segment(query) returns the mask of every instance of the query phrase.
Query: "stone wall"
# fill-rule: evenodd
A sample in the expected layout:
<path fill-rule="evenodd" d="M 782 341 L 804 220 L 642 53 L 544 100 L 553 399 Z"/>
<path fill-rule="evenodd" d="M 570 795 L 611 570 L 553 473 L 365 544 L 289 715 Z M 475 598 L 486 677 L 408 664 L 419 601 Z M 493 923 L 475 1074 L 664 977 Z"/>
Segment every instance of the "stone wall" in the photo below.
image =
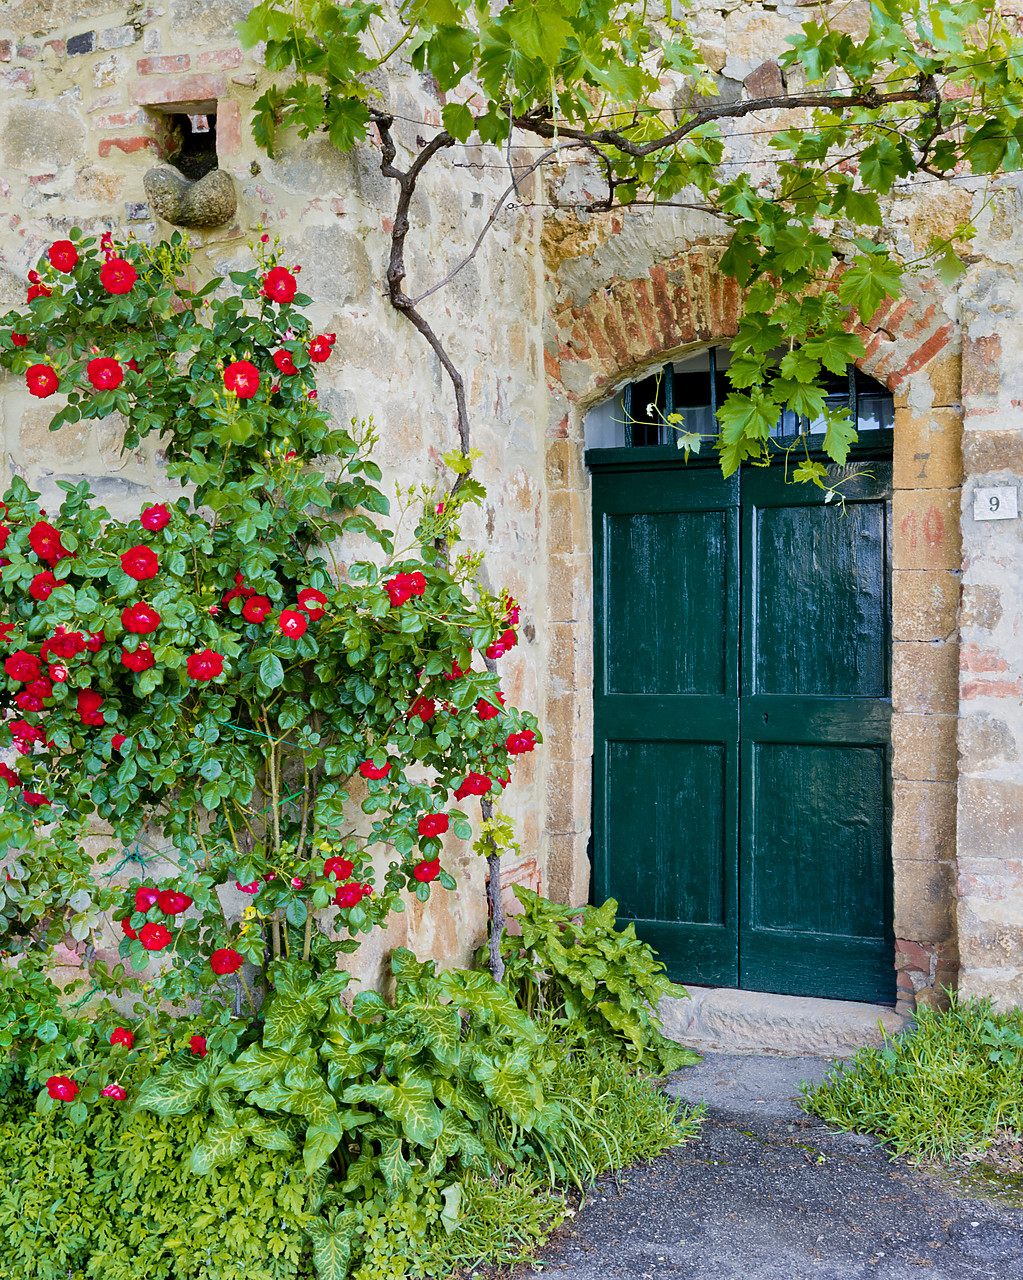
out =
<path fill-rule="evenodd" d="M 885 234 L 906 260 L 925 257 L 928 240 L 973 212 L 979 225 L 967 276 L 951 291 L 925 272 L 909 278 L 905 301 L 880 311 L 865 328 L 864 368 L 896 396 L 893 606 L 894 860 L 900 1001 L 905 1009 L 958 979 L 963 989 L 1023 1003 L 1023 859 L 1023 671 L 1018 622 L 1023 594 L 1019 521 L 974 522 L 971 497 L 978 484 L 1018 484 L 1023 477 L 1020 185 L 1002 180 L 987 206 L 979 179 L 899 187 Z M 509 696 L 540 711 L 546 747 L 521 761 L 508 802 L 519 823 L 523 859 L 508 873 L 564 901 L 587 896 L 592 736 L 592 571 L 588 479 L 581 456 L 585 410 L 652 366 L 733 334 L 741 299 L 716 269 L 722 226 L 703 214 L 667 207 L 590 217 L 581 208 L 600 188 L 593 171 L 562 156 L 544 185 L 531 178 L 469 267 L 424 306 L 466 377 L 488 503 L 466 534 L 489 551 L 490 582 L 506 584 L 523 604 L 522 642 L 503 662 Z M 343 157 L 323 139 L 286 137 L 273 161 L 254 146 L 246 122 L 268 75 L 232 34 L 248 0 L 166 0 L 149 8 L 100 0 L 8 0 L 0 18 L 0 307 L 22 303 L 27 272 L 47 242 L 73 225 L 152 239 L 170 233 L 145 202 L 142 175 L 165 154 L 168 110 L 216 103 L 219 164 L 234 178 L 239 212 L 227 228 L 193 234 L 206 270 L 222 274 L 247 258 L 246 244 L 262 227 L 283 237 L 287 260 L 301 263 L 316 325 L 337 333 L 343 359 L 329 365 L 322 399 L 340 418 L 374 416 L 387 480 L 407 483 L 440 475 L 440 455 L 456 442 L 449 389 L 421 340 L 384 302 L 383 278 L 394 195 L 371 144 Z M 15 471 L 52 496 L 57 478 L 87 476 L 106 505 L 125 515 L 166 488 L 155 446 L 121 458 L 116 420 L 46 433 L 46 411 L 8 377 L 0 380 L 4 482 Z M 414 292 L 441 278 L 471 244 L 507 178 L 502 159 L 465 147 L 425 182 L 407 255 Z M 796 88 L 777 63 L 785 38 L 808 15 L 804 6 L 712 0 L 695 6 L 692 29 L 726 99 Z M 483 935 L 482 867 L 453 841 L 445 855 L 464 889 L 424 913 L 417 905 L 371 948 L 404 942 L 445 959 L 464 958 Z M 392 80 L 400 142 L 439 122 L 439 102 L 420 76 Z M 774 122 L 763 112 L 730 131 L 727 161 L 769 179 L 773 157 L 760 144 Z M 870 15 L 866 0 L 828 5 L 835 24 L 859 36 Z"/>

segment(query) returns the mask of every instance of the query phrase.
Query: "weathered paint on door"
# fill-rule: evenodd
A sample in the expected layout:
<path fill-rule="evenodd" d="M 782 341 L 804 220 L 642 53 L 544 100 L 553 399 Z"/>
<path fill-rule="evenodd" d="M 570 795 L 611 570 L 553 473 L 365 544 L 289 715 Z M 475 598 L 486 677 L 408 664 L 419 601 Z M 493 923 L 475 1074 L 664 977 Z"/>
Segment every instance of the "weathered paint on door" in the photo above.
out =
<path fill-rule="evenodd" d="M 725 481 L 716 468 L 681 466 L 676 452 L 658 449 L 592 455 L 595 547 L 595 892 L 618 899 L 621 916 L 657 947 L 676 980 L 791 993 L 884 1001 L 895 998 L 890 905 L 890 463 L 882 459 L 854 463 L 838 503 L 811 486 L 786 483 L 783 467 L 751 468 Z"/>

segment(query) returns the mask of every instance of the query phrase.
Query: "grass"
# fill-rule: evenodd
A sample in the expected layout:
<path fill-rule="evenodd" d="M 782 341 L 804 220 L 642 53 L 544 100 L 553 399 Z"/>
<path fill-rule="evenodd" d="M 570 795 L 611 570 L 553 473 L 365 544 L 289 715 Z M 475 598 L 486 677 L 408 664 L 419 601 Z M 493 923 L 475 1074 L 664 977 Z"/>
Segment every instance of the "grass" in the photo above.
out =
<path fill-rule="evenodd" d="M 995 1014 L 990 999 L 955 999 L 947 1012 L 919 1011 L 915 1029 L 876 1048 L 862 1048 L 850 1062 L 833 1070 L 818 1086 L 802 1085 L 805 1108 L 841 1130 L 875 1132 L 899 1154 L 950 1161 L 970 1150 L 988 1147 L 1000 1130 L 1023 1134 L 1023 1009 Z"/>

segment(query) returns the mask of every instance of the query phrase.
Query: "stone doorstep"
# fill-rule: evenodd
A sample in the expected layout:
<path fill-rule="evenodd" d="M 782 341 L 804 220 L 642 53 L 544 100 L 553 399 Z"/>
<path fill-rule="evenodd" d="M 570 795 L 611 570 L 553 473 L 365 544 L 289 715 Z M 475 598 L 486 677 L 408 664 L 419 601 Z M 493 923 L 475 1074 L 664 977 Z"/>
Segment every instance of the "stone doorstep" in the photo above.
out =
<path fill-rule="evenodd" d="M 688 986 L 690 999 L 662 998 L 658 1008 L 666 1037 L 699 1051 L 734 1053 L 773 1053 L 787 1056 L 809 1054 L 841 1058 L 850 1057 L 865 1045 L 880 1046 L 883 1039 L 881 1026 L 889 1037 L 907 1028 L 911 1021 L 888 1006 L 731 989 Z"/>

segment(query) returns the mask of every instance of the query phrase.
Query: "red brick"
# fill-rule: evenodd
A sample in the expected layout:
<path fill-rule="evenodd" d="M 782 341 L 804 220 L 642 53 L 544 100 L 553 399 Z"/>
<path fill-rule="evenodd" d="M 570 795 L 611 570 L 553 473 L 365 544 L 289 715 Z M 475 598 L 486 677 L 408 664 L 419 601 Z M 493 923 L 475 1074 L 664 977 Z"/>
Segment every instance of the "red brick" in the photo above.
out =
<path fill-rule="evenodd" d="M 990 680 L 973 680 L 961 684 L 959 692 L 961 702 L 983 697 L 995 697 L 1019 699 L 1023 694 L 1023 680 L 1017 679 L 1013 682 Z"/>
<path fill-rule="evenodd" d="M 137 60 L 137 71 L 141 75 L 166 74 L 187 71 L 190 66 L 190 56 L 186 54 L 178 55 L 148 56 Z"/>
<path fill-rule="evenodd" d="M 236 47 L 220 50 L 199 52 L 196 57 L 197 68 L 204 70 L 212 68 L 227 69 L 233 69 L 241 65 L 243 58 L 242 50 Z"/>
<path fill-rule="evenodd" d="M 973 645 L 966 645 L 961 648 L 959 662 L 960 670 L 980 673 L 1001 672 L 1009 669 L 1009 665 L 996 651 L 983 649 Z"/>
<path fill-rule="evenodd" d="M 561 377 L 561 369 L 560 362 L 549 352 L 544 350 L 544 362 L 547 375 L 552 381 L 560 381 Z"/>
<path fill-rule="evenodd" d="M 236 99 L 218 103 L 216 127 L 217 156 L 233 156 L 241 151 L 241 129 L 240 104 Z"/>
<path fill-rule="evenodd" d="M 650 268 L 650 275 L 654 304 L 658 313 L 661 338 L 666 350 L 677 345 L 674 336 L 676 331 L 673 313 L 667 291 L 667 276 L 665 266 L 658 264 Z"/>
<path fill-rule="evenodd" d="M 963 344 L 962 396 L 995 395 L 999 389 L 999 369 L 1001 357 L 1001 338 L 996 334 L 974 338 L 964 334 Z"/>
<path fill-rule="evenodd" d="M 19 45 L 17 49 L 17 54 L 19 58 L 26 60 L 32 60 L 38 55 L 38 46 L 26 44 L 24 45 Z"/>
<path fill-rule="evenodd" d="M 31 87 L 34 80 L 34 76 L 32 71 L 28 69 L 19 67 L 0 73 L 0 82 L 10 87 L 18 86 Z"/>
<path fill-rule="evenodd" d="M 104 158 L 109 156 L 115 147 L 126 155 L 137 152 L 148 147 L 160 151 L 155 138 L 138 135 L 133 137 L 125 138 L 105 138 L 99 141 L 99 157 Z"/>
<path fill-rule="evenodd" d="M 60 39 L 56 39 L 45 42 L 44 50 L 52 50 L 57 58 L 64 58 L 66 55 L 66 42 Z"/>
<path fill-rule="evenodd" d="M 201 103 L 223 97 L 226 92 L 226 77 L 221 73 L 188 73 L 172 76 L 148 77 L 131 85 L 131 102 L 139 105 L 156 105 Z"/>
<path fill-rule="evenodd" d="M 954 324 L 948 323 L 941 327 L 925 341 L 921 347 L 911 356 L 900 370 L 891 375 L 890 382 L 890 388 L 894 391 L 898 384 L 916 372 L 926 364 L 948 343 L 954 332 Z"/>
<path fill-rule="evenodd" d="M 122 129 L 143 123 L 142 113 L 136 109 L 97 116 L 93 123 L 94 128 L 103 130 L 112 129 Z"/>

